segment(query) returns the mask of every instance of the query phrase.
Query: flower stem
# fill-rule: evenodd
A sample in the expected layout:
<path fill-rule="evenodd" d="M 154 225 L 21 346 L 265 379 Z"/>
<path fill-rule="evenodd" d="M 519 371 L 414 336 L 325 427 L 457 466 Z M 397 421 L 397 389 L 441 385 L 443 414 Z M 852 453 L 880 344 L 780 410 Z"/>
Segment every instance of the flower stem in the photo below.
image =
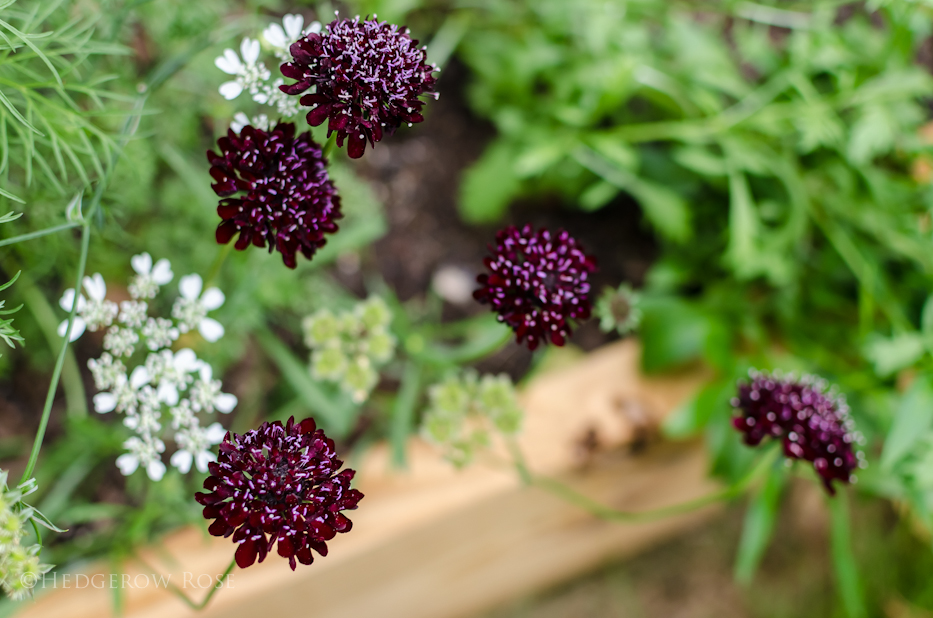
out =
<path fill-rule="evenodd" d="M 21 478 L 21 483 L 26 481 L 32 476 L 47 427 L 54 399 L 65 360 L 77 311 L 78 303 L 74 301 L 68 320 L 68 324 L 64 335 L 61 349 L 58 355 L 44 405 L 39 427 L 37 431 L 27 465 Z M 90 224 L 88 219 L 83 226 L 82 233 L 82 242 L 78 268 L 74 290 L 80 290 L 85 271 L 90 239 Z"/>
<path fill-rule="evenodd" d="M 229 242 L 221 246 L 209 272 L 208 276 L 204 285 L 204 289 L 211 287 L 219 275 L 221 268 L 227 257 L 234 247 L 234 242 Z"/>
<path fill-rule="evenodd" d="M 717 502 L 731 499 L 740 495 L 771 469 L 780 451 L 777 447 L 767 451 L 747 475 L 736 482 L 720 490 L 683 503 L 637 512 L 618 510 L 598 502 L 555 479 L 544 477 L 535 477 L 529 470 L 517 443 L 512 439 L 509 444 L 515 467 L 525 484 L 539 487 L 603 520 L 631 523 L 648 522 L 692 511 Z"/>
<path fill-rule="evenodd" d="M 169 581 L 166 587 L 169 590 L 191 608 L 197 611 L 204 609 L 208 604 L 216 593 L 221 587 L 236 566 L 235 557 L 214 585 L 213 584 L 204 599 L 199 602 L 192 600 L 184 591 L 174 584 Z M 134 554 L 135 559 L 147 568 L 154 572 L 156 570 L 139 556 Z"/>
<path fill-rule="evenodd" d="M 335 150 L 336 144 L 337 133 L 335 132 L 329 136 L 327 141 L 325 145 L 322 150 L 322 155 L 325 159 L 329 159 L 332 152 Z"/>

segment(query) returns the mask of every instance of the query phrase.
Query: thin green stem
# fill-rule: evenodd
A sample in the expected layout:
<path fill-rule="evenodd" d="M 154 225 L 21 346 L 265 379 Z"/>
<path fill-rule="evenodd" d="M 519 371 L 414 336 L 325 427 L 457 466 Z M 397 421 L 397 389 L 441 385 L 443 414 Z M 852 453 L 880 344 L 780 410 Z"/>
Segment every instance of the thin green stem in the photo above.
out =
<path fill-rule="evenodd" d="M 78 304 L 76 296 L 68 320 L 68 324 L 64 335 L 61 349 L 58 355 L 48 391 L 39 425 L 27 465 L 21 478 L 21 483 L 26 481 L 32 476 L 48 424 L 52 406 L 59 382 L 76 316 Z M 90 237 L 89 219 L 84 225 L 82 231 L 82 242 L 75 286 L 76 293 L 80 289 L 86 266 Z"/>
<path fill-rule="evenodd" d="M 220 247 L 217 255 L 212 265 L 203 288 L 207 289 L 214 284 L 227 257 L 231 252 L 234 247 L 235 243 L 229 242 Z"/>
<path fill-rule="evenodd" d="M 23 276 L 20 292 L 26 305 L 33 315 L 44 335 L 53 353 L 62 338 L 57 333 L 58 319 L 48 301 L 35 285 L 30 278 Z M 75 418 L 86 417 L 88 410 L 84 386 L 73 348 L 69 345 L 66 355 L 61 378 L 65 393 L 68 415 Z"/>
<path fill-rule="evenodd" d="M 236 562 L 234 558 L 216 583 L 212 585 L 209 591 L 203 600 L 199 602 L 192 600 L 184 591 L 174 584 L 169 581 L 166 588 L 174 593 L 180 599 L 191 608 L 197 611 L 204 609 L 216 593 L 221 587 L 236 566 Z M 134 554 L 135 559 L 141 563 L 147 568 L 154 572 L 156 570 L 140 557 Z"/>
<path fill-rule="evenodd" d="M 336 143 L 337 133 L 335 132 L 329 136 L 327 141 L 322 151 L 323 157 L 328 160 L 336 147 Z"/>
<path fill-rule="evenodd" d="M 0 247 L 34 239 L 61 231 L 81 226 L 81 222 L 70 222 L 67 223 L 42 229 L 37 231 L 24 234 L 5 239 L 0 240 Z"/>
<path fill-rule="evenodd" d="M 780 451 L 775 447 L 765 453 L 754 468 L 742 479 L 720 490 L 683 503 L 637 512 L 614 509 L 588 497 L 555 479 L 544 477 L 536 477 L 531 474 L 517 445 L 513 442 L 513 455 L 515 467 L 525 484 L 540 487 L 571 504 L 580 508 L 604 520 L 630 523 L 647 522 L 693 511 L 717 502 L 734 499 L 768 473 Z"/>

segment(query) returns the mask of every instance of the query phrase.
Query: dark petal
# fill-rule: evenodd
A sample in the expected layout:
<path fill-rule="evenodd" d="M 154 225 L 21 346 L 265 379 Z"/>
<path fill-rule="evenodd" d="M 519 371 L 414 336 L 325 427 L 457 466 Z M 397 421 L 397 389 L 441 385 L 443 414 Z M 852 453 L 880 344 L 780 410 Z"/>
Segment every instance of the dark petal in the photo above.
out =
<path fill-rule="evenodd" d="M 327 118 L 333 105 L 325 103 L 319 105 L 308 112 L 306 119 L 310 126 L 320 126 Z"/>
<path fill-rule="evenodd" d="M 213 536 L 226 536 L 231 529 L 225 521 L 221 519 L 217 519 L 210 525 L 208 531 Z"/>
<path fill-rule="evenodd" d="M 252 540 L 248 539 L 239 545 L 235 553 L 235 558 L 237 565 L 241 568 L 246 568 L 255 563 L 257 555 L 257 550 L 256 543 Z"/>
<path fill-rule="evenodd" d="M 355 132 L 348 136 L 348 143 L 347 148 L 348 156 L 353 159 L 357 159 L 362 157 L 364 153 L 366 145 L 366 138 Z"/>
<path fill-rule="evenodd" d="M 217 228 L 215 235 L 217 243 L 221 244 L 225 244 L 229 243 L 233 236 L 238 231 L 235 223 L 231 221 L 224 221 Z"/>

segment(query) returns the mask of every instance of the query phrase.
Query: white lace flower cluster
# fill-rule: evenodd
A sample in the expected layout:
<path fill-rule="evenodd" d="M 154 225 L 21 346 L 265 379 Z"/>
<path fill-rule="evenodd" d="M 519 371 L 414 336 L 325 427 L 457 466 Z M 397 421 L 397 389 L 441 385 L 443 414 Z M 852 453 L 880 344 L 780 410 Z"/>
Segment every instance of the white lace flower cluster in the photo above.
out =
<path fill-rule="evenodd" d="M 352 310 L 335 315 L 329 310 L 323 309 L 305 318 L 302 324 L 305 344 L 312 350 L 310 372 L 315 379 L 338 382 L 343 390 L 349 393 L 357 404 L 366 400 L 379 378 L 377 369 L 389 361 L 394 355 L 397 339 L 388 331 L 392 320 L 392 313 L 383 299 L 377 296 L 372 296 L 366 300 L 357 304 Z"/>
<path fill-rule="evenodd" d="M 29 597 L 36 583 L 53 565 L 40 564 L 39 555 L 42 546 L 38 544 L 23 546 L 22 541 L 28 530 L 35 524 L 55 529 L 43 516 L 23 502 L 24 497 L 37 489 L 34 478 L 10 490 L 7 485 L 8 472 L 0 470 L 0 586 L 8 597 L 13 600 L 21 600 Z"/>
<path fill-rule="evenodd" d="M 173 352 L 171 348 L 182 334 L 197 330 L 206 341 L 214 342 L 224 335 L 224 326 L 206 314 L 224 304 L 224 294 L 214 286 L 204 291 L 201 276 L 194 274 L 180 278 L 180 295 L 174 302 L 171 313 L 172 319 L 148 316 L 148 300 L 155 298 L 160 288 L 173 279 L 170 263 L 163 259 L 154 264 L 148 252 L 132 257 L 131 265 L 136 274 L 128 287 L 132 300 L 115 303 L 106 299 L 106 286 L 100 274 L 85 278 L 84 285 L 90 300 L 68 289 L 61 300 L 62 307 L 69 312 L 76 301 L 78 305 L 72 339 L 76 339 L 85 329 L 93 331 L 106 326 L 110 327 L 103 339 L 104 351 L 99 358 L 87 361 L 98 392 L 93 399 L 97 413 L 117 412 L 123 414 L 123 423 L 135 433 L 123 444 L 127 452 L 117 458 L 117 465 L 125 476 L 142 467 L 153 481 L 160 481 L 167 469 L 161 457 L 166 448 L 163 439 L 170 433 L 178 447 L 169 462 L 183 473 L 188 473 L 193 464 L 203 473 L 214 456 L 210 449 L 222 441 L 225 431 L 218 422 L 202 428 L 199 416 L 231 412 L 238 402 L 235 396 L 221 392 L 221 381 L 213 379 L 212 368 L 187 347 Z M 141 340 L 149 353 L 131 363 Z M 59 329 L 63 336 L 67 326 L 67 319 Z M 123 360 L 135 366 L 130 370 Z M 166 411 L 171 422 L 164 421 Z"/>
<path fill-rule="evenodd" d="M 284 118 L 295 117 L 302 109 L 297 98 L 286 95 L 279 87 L 285 83 L 282 77 L 272 79 L 272 75 L 260 58 L 262 47 L 261 41 L 247 37 L 241 42 L 239 55 L 234 49 L 226 49 L 223 55 L 215 59 L 215 64 L 219 69 L 234 78 L 220 85 L 219 93 L 230 101 L 247 91 L 255 102 L 275 108 L 278 115 Z M 280 63 L 291 62 L 290 46 L 307 33 L 321 31 L 321 23 L 314 21 L 305 29 L 302 15 L 289 14 L 284 17 L 282 24 L 272 23 L 262 33 L 262 40 Z M 265 114 L 256 115 L 252 120 L 244 113 L 238 112 L 230 126 L 237 134 L 247 123 L 264 130 L 268 129 L 270 122 Z"/>

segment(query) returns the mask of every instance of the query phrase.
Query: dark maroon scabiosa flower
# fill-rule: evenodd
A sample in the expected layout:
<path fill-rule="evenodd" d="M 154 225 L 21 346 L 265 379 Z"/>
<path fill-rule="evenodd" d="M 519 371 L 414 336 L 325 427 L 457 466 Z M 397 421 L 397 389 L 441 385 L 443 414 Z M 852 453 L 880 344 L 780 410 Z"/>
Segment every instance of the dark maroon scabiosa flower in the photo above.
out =
<path fill-rule="evenodd" d="M 335 221 L 341 217 L 339 197 L 326 169 L 326 162 L 321 149 L 307 132 L 295 137 L 295 126 L 290 123 L 280 123 L 268 132 L 248 125 L 237 134 L 231 130 L 217 141 L 220 153 L 207 152 L 211 175 L 216 182 L 211 186 L 221 199 L 217 210 L 222 220 L 216 231 L 217 243 L 226 244 L 238 233 L 235 249 L 244 251 L 251 243 L 259 247 L 269 246 L 269 251 L 278 250 L 288 268 L 295 268 L 297 250 L 309 259 L 326 243 L 325 234 L 335 233 L 339 229 Z"/>
<path fill-rule="evenodd" d="M 203 483 L 208 493 L 196 493 L 196 500 L 204 506 L 203 517 L 215 520 L 208 529 L 212 535 L 228 537 L 232 534 L 234 542 L 239 544 L 235 554 L 236 563 L 242 568 L 252 565 L 258 556 L 261 563 L 277 542 L 277 554 L 287 558 L 293 571 L 297 562 L 310 565 L 313 561 L 312 549 L 324 557 L 327 553 L 326 542 L 340 532 L 348 532 L 353 524 L 341 511 L 356 509 L 363 493 L 348 487 L 355 473 L 351 468 L 339 472 L 343 462 L 335 457 L 334 444 L 309 418 L 296 424 L 291 417 L 283 427 L 281 422 L 266 423 L 242 435 L 228 433 L 219 448 L 218 460 L 209 464 L 210 475 Z"/>
<path fill-rule="evenodd" d="M 834 480 L 846 483 L 853 482 L 855 469 L 864 466 L 864 454 L 853 447 L 861 441 L 861 435 L 856 431 L 843 396 L 827 390 L 825 381 L 811 375 L 799 379 L 753 371 L 749 373 L 752 381 L 739 383 L 738 396 L 730 402 L 739 414 L 733 418 L 733 426 L 743 433 L 745 443 L 753 447 L 769 436 L 781 440 L 785 457 L 812 462 L 829 493 L 835 495 Z"/>
<path fill-rule="evenodd" d="M 295 84 L 279 86 L 288 95 L 302 94 L 313 86 L 316 90 L 301 97 L 300 104 L 314 108 L 307 114 L 307 122 L 315 127 L 328 120 L 328 136 L 336 130 L 338 147 L 348 140 L 348 154 L 352 159 L 363 156 L 367 139 L 372 147 L 386 134 L 390 135 L 403 123 L 417 123 L 423 120 L 421 95 L 433 94 L 436 78 L 431 74 L 439 69 L 426 63 L 426 52 L 409 35 L 407 29 L 373 19 L 362 21 L 358 17 L 353 20 L 346 19 L 333 21 L 320 33 L 309 33 L 290 46 L 290 52 L 295 61 L 280 66 L 283 76 L 297 80 Z"/>
<path fill-rule="evenodd" d="M 495 245 L 489 247 L 493 254 L 483 260 L 489 272 L 477 276 L 477 282 L 482 286 L 472 294 L 481 303 L 491 305 L 492 310 L 498 313 L 498 319 L 514 329 L 518 343 L 524 343 L 533 351 L 541 341 L 563 346 L 571 331 L 571 320 L 586 320 L 591 312 L 589 275 L 596 270 L 595 258 L 586 254 L 576 241 L 563 229 L 554 234 L 543 228 L 535 232 L 531 225 L 527 225 L 520 229 L 510 226 L 497 232 Z"/>

